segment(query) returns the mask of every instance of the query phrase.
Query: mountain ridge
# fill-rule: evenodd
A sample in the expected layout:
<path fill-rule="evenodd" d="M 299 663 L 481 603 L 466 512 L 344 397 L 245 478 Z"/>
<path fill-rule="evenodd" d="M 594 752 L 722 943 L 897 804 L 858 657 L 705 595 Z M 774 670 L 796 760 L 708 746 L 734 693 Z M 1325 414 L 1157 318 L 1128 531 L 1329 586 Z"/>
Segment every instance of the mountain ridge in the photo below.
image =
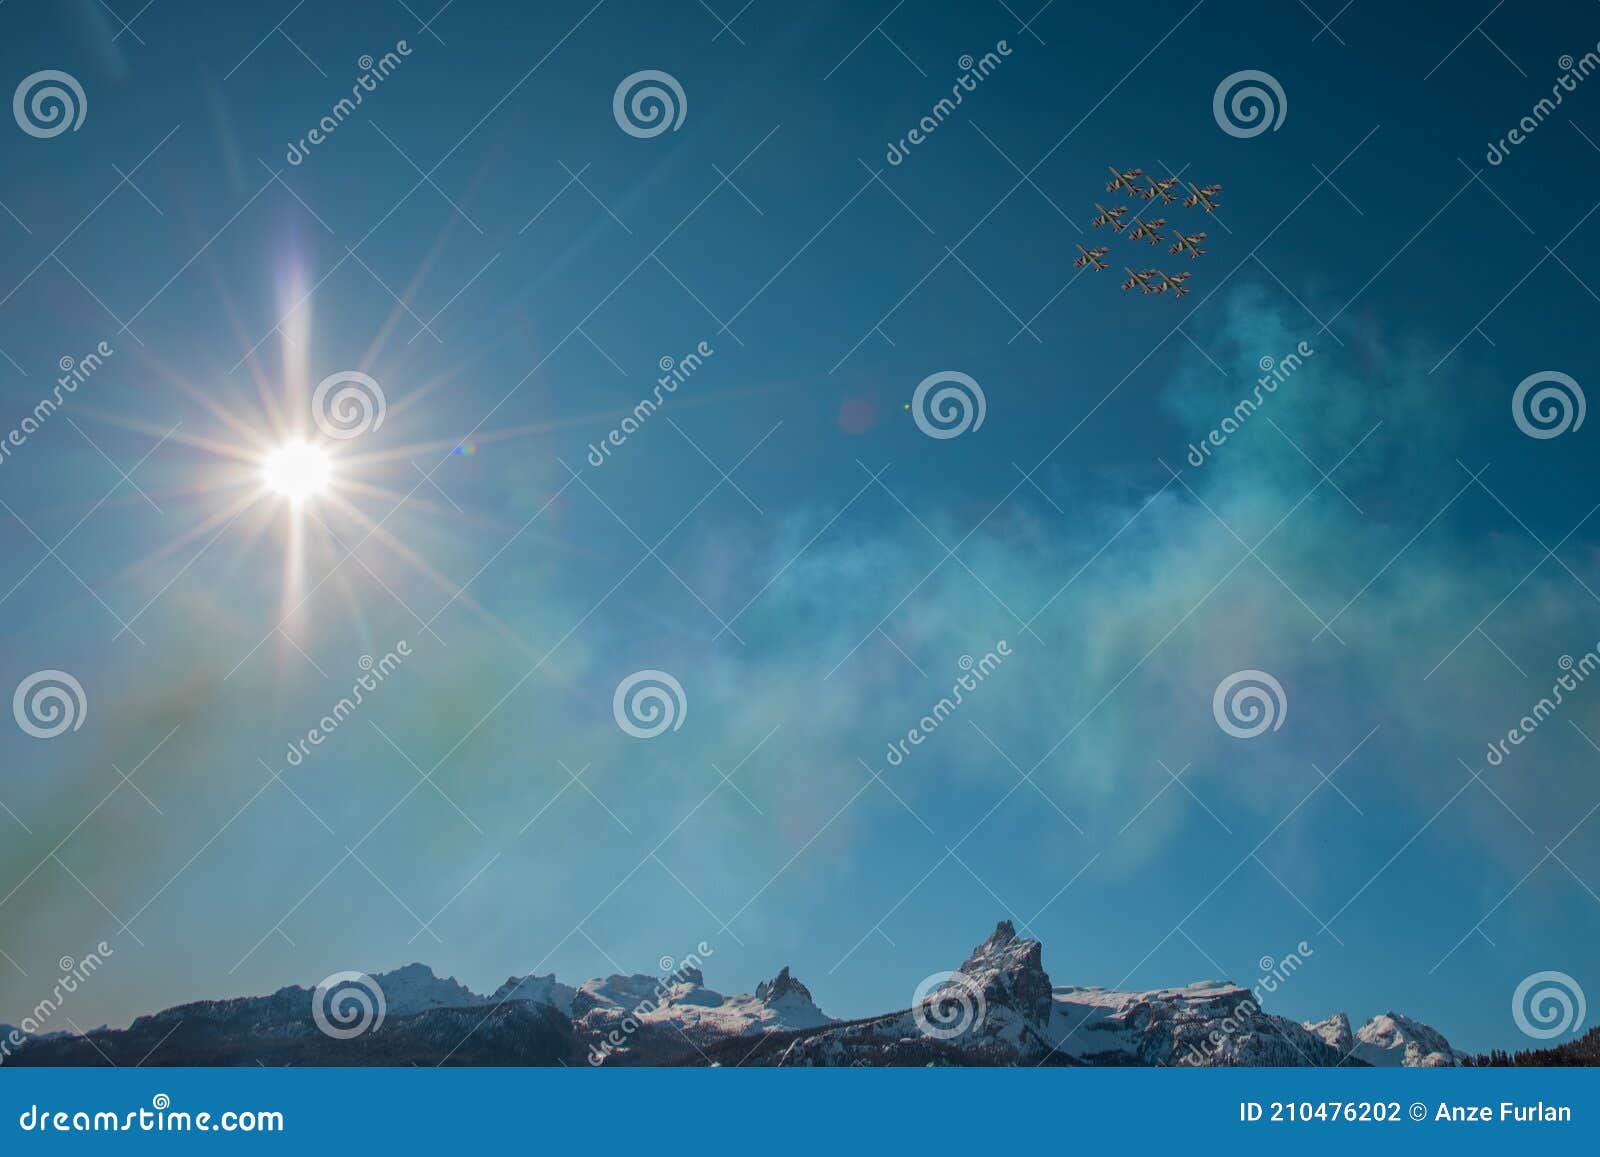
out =
<path fill-rule="evenodd" d="M 1041 942 L 1021 936 L 1003 919 L 954 971 L 931 974 L 916 988 L 909 1008 L 847 1021 L 829 1017 L 787 965 L 749 994 L 724 994 L 707 987 L 701 968 L 684 964 L 663 976 L 615 974 L 571 986 L 550 975 L 512 976 L 491 994 L 480 994 L 418 962 L 378 974 L 340 973 L 311 988 L 292 984 L 267 995 L 190 1002 L 137 1017 L 126 1030 L 98 1029 L 82 1035 L 24 1036 L 6 1060 L 13 1064 L 178 1064 L 542 1064 L 866 1066 L 924 1065 L 1354 1066 L 1447 1066 L 1473 1062 L 1433 1027 L 1388 1010 L 1353 1030 L 1344 1012 L 1306 1024 L 1263 1011 L 1251 990 L 1226 980 L 1141 991 L 1054 984 L 1044 967 Z"/>

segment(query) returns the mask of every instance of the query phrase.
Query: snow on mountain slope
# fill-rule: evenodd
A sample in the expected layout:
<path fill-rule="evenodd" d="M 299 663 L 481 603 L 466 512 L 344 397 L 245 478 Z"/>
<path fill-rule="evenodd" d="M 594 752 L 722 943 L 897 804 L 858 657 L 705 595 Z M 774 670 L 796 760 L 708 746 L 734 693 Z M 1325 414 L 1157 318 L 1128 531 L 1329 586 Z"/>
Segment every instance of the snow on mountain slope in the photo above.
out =
<path fill-rule="evenodd" d="M 552 1063 L 859 1065 L 1093 1065 L 1204 1066 L 1457 1065 L 1463 1059 L 1436 1029 L 1393 1012 L 1374 1017 L 1353 1033 L 1344 1013 L 1304 1025 L 1261 1009 L 1261 992 L 1222 980 L 1142 991 L 1051 984 L 1039 941 L 1018 936 L 1011 922 L 1003 920 L 954 972 L 934 972 L 910 993 L 910 1008 L 845 1023 L 827 1016 L 787 967 L 749 994 L 725 995 L 707 987 L 700 969 L 685 966 L 666 976 L 612 975 L 569 987 L 552 975 L 512 977 L 487 997 L 416 963 L 368 978 L 382 991 L 386 1016 L 380 1027 L 355 1042 L 333 1040 L 317 1030 L 312 989 L 292 985 L 265 996 L 193 1002 L 137 1018 L 128 1029 L 39 1036 L 13 1051 L 13 1063 L 94 1064 L 112 1054 L 133 1064 L 160 1047 L 163 1063 L 236 1064 L 267 1058 L 278 1063 Z"/>
<path fill-rule="evenodd" d="M 1018 937 L 1010 922 L 1003 922 L 954 974 L 936 974 L 914 1009 L 849 1024 L 799 1039 L 788 1046 L 780 1063 L 788 1065 L 848 1065 L 958 1063 L 1035 1063 L 1167 1066 L 1334 1066 L 1349 1062 L 1349 1025 L 1343 1016 L 1313 1027 L 1262 1010 L 1252 990 L 1227 981 L 1205 981 L 1181 987 L 1132 992 L 1091 986 L 1053 986 L 1043 967 L 1039 942 Z M 1428 1050 L 1449 1046 L 1433 1031 L 1407 1021 L 1406 1036 L 1423 1050 L 1403 1063 L 1427 1063 Z"/>
<path fill-rule="evenodd" d="M 607 977 L 605 981 L 590 981 L 581 987 L 574 1008 L 583 1025 L 603 1032 L 630 1018 L 646 1026 L 681 1030 L 690 1041 L 708 1036 L 739 1036 L 768 1031 L 818 1028 L 833 1021 L 816 1006 L 808 989 L 784 968 L 773 980 L 759 984 L 755 994 L 725 996 L 704 986 L 700 970 L 688 968 L 664 979 L 644 975 Z"/>
<path fill-rule="evenodd" d="M 1371 1018 L 1355 1033 L 1353 1050 L 1355 1057 L 1372 1066 L 1453 1067 L 1460 1063 L 1461 1058 L 1441 1033 L 1427 1025 L 1391 1011 Z"/>
<path fill-rule="evenodd" d="M 1050 1038 L 1055 1048 L 1085 1062 L 1107 1064 L 1210 1066 L 1336 1066 L 1344 1056 L 1330 1048 L 1321 1037 L 1294 1021 L 1262 1012 L 1250 990 L 1225 981 L 1203 981 L 1183 987 L 1139 992 L 1127 992 L 1095 987 L 1064 986 L 1054 989 Z"/>
<path fill-rule="evenodd" d="M 980 988 L 987 1001 L 1015 1011 L 1035 1024 L 1043 1024 L 1050 1016 L 1052 993 L 1050 979 L 1042 965 L 1042 947 L 1038 940 L 1018 938 L 1010 920 L 1002 920 L 987 940 L 975 948 L 958 970 Z"/>
<path fill-rule="evenodd" d="M 1305 1027 L 1320 1037 L 1330 1046 L 1342 1055 L 1349 1054 L 1354 1047 L 1355 1041 L 1348 1016 L 1341 1012 L 1318 1022 L 1305 1022 Z"/>
<path fill-rule="evenodd" d="M 420 963 L 413 963 L 389 972 L 372 976 L 383 992 L 387 1015 L 407 1015 L 435 1008 L 468 1007 L 485 1004 L 486 998 L 473 993 L 452 978 L 438 978 L 429 967 Z"/>
<path fill-rule="evenodd" d="M 788 967 L 784 966 L 773 980 L 759 983 L 753 997 L 731 997 L 730 1002 L 752 1019 L 752 1025 L 763 1030 L 816 1028 L 833 1022 L 833 1018 L 824 1014 L 816 1004 L 809 989 L 791 975 Z"/>
<path fill-rule="evenodd" d="M 1051 1053 L 1043 1035 L 1051 1017 L 1051 985 L 1043 966 L 1039 941 L 1018 937 L 1010 921 L 1001 921 L 988 939 L 978 946 L 954 973 L 933 973 L 916 991 L 912 1009 L 831 1030 L 795 1041 L 779 1063 L 792 1066 L 955 1063 L 1007 1064 L 1045 1058 Z"/>
<path fill-rule="evenodd" d="M 511 977 L 488 998 L 489 1003 L 497 1005 L 511 1000 L 525 1000 L 553 1006 L 570 1018 L 573 1014 L 573 1004 L 577 994 L 577 990 L 556 980 L 552 973 L 544 976 Z"/>

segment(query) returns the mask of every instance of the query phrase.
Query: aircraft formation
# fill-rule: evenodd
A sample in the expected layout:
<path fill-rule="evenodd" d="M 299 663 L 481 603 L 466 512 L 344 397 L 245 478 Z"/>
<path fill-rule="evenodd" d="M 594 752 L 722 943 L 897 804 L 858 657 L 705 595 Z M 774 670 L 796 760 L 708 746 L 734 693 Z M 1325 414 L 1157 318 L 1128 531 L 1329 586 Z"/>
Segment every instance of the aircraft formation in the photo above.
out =
<path fill-rule="evenodd" d="M 1157 199 L 1162 206 L 1180 202 L 1183 208 L 1199 208 L 1210 214 L 1221 205 L 1216 196 L 1222 191 L 1219 184 L 1201 186 L 1189 181 L 1190 195 L 1186 197 L 1178 190 L 1179 178 L 1156 179 L 1137 168 L 1125 171 L 1109 166 L 1112 179 L 1105 188 L 1109 194 L 1123 193 L 1150 206 L 1144 215 L 1136 212 L 1128 219 L 1129 210 L 1126 205 L 1108 207 L 1096 202 L 1097 215 L 1090 222 L 1094 228 L 1108 227 L 1113 234 L 1125 234 L 1130 241 L 1144 241 L 1153 246 L 1161 244 L 1168 239 L 1161 231 L 1168 225 L 1167 218 L 1153 216 Z M 1171 274 L 1155 268 L 1139 270 L 1123 266 L 1129 277 L 1120 287 L 1126 291 L 1137 287 L 1145 294 L 1171 292 L 1175 298 L 1189 293 L 1185 283 L 1191 275 L 1187 272 Z M 1175 255 L 1187 253 L 1192 261 L 1207 252 L 1201 245 L 1208 235 L 1204 232 L 1188 234 L 1176 227 L 1171 231 L 1174 242 L 1167 251 Z M 1110 268 L 1105 260 L 1109 247 L 1086 248 L 1078 244 L 1080 255 L 1074 262 L 1075 269 L 1089 267 L 1098 272 Z"/>

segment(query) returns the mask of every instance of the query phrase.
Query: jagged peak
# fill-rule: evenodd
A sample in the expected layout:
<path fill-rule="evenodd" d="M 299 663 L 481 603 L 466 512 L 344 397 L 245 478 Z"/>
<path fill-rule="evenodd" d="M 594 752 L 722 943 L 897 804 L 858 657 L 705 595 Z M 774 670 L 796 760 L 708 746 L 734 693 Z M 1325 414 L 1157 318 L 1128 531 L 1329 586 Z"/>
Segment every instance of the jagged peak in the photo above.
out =
<path fill-rule="evenodd" d="M 772 981 L 764 981 L 758 984 L 755 995 L 758 1000 L 770 1003 L 792 993 L 799 996 L 809 1003 L 814 1003 L 811 991 L 801 982 L 792 976 L 789 968 L 786 964 Z"/>
<path fill-rule="evenodd" d="M 1303 1022 L 1306 1029 L 1319 1037 L 1330 1046 L 1342 1054 L 1347 1054 L 1354 1048 L 1355 1038 L 1349 1018 L 1344 1012 L 1338 1012 L 1320 1021 L 1314 1022 Z"/>
<path fill-rule="evenodd" d="M 975 947 L 962 967 L 962 971 L 973 971 L 970 967 L 994 966 L 1003 961 L 1012 961 L 1042 971 L 1042 946 L 1038 940 L 1018 937 L 1011 920 L 1001 920 L 987 939 Z"/>
<path fill-rule="evenodd" d="M 993 948 L 1002 947 L 1011 943 L 1017 939 L 1015 928 L 1011 920 L 1002 918 L 997 924 L 994 931 L 986 942 L 980 948 Z"/>
<path fill-rule="evenodd" d="M 1011 920 L 1000 920 L 989 938 L 975 948 L 959 970 L 979 985 L 988 1001 L 1010 1005 L 1032 1021 L 1042 1023 L 1050 1017 L 1052 984 L 1042 965 L 1042 948 L 1038 940 L 1018 937 Z"/>
<path fill-rule="evenodd" d="M 562 985 L 557 979 L 555 973 L 542 974 L 531 973 L 523 976 L 511 976 L 490 996 L 489 1000 L 518 999 L 543 999 L 550 993 L 561 990 L 571 992 L 570 986 Z"/>
<path fill-rule="evenodd" d="M 1460 1057 L 1442 1033 L 1425 1022 L 1391 1011 L 1370 1018 L 1354 1034 L 1356 1056 L 1374 1065 L 1399 1064 L 1428 1067 L 1453 1065 L 1459 1063 Z"/>

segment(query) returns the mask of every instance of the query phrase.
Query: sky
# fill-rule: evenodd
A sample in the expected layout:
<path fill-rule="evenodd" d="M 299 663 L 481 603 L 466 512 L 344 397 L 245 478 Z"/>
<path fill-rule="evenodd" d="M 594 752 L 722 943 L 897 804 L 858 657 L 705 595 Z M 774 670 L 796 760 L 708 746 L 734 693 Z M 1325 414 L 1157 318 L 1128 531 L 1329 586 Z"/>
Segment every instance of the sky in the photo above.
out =
<path fill-rule="evenodd" d="M 1600 992 L 1600 680 L 1578 685 L 1525 742 L 1487 754 L 1600 640 L 1593 421 L 1545 438 L 1524 434 L 1512 397 L 1536 373 L 1593 383 L 1600 81 L 1578 81 L 1521 141 L 1487 156 L 1600 38 L 1600 9 L 1570 1 L 1520 15 L 1486 5 L 1155 3 L 654 4 L 583 0 L 527 6 L 365 0 L 332 6 L 14 0 L 0 9 L 0 73 L 9 87 L 50 68 L 78 82 L 85 116 L 54 136 L 0 126 L 0 442 L 0 614 L 0 691 L 52 670 L 75 678 L 74 726 L 48 739 L 0 726 L 0 1021 L 16 1022 L 102 940 L 113 954 L 61 1015 L 84 1029 L 187 1000 L 247 994 L 420 960 L 482 992 L 517 974 L 651 972 L 708 944 L 707 984 L 745 992 L 787 963 L 836 1017 L 904 1008 L 924 975 L 954 966 L 1004 917 L 1040 941 L 1054 982 L 1147 988 L 1221 976 L 1248 984 L 1291 952 L 1305 961 L 1266 1007 L 1296 1018 L 1405 1012 L 1467 1048 L 1524 1047 L 1512 993 L 1544 970 Z M 1221 186 L 1216 213 L 1167 204 L 1167 227 L 1207 233 L 1198 259 L 1090 227 L 1113 165 Z M 263 457 L 302 438 L 331 455 L 332 490 L 296 504 L 260 484 Z M 1213 696 L 1238 671 L 1272 676 L 1274 726 L 1242 739 L 1221 726 Z M 1225 125 L 1213 101 L 1226 77 L 1264 71 L 1281 89 L 1277 127 Z M 976 382 L 983 420 L 947 437 L 912 404 L 924 379 Z M 676 128 L 629 119 L 624 79 L 650 69 L 673 78 Z M 660 733 L 613 702 L 635 672 L 666 672 L 673 724 Z M 317 386 L 333 376 L 381 405 L 344 438 Z M 1300 361 L 1208 455 L 1189 456 L 1289 354 Z M 1124 265 L 1190 272 L 1186 296 L 1119 291 Z M 110 353 L 25 435 L 23 422 L 101 342 Z M 989 653 L 949 717 L 920 722 Z M 1079 245 L 1109 247 L 1107 271 L 1073 268 Z M 308 136 L 356 88 L 363 98 L 316 141 Z M 364 675 L 361 704 L 321 727 Z"/>

